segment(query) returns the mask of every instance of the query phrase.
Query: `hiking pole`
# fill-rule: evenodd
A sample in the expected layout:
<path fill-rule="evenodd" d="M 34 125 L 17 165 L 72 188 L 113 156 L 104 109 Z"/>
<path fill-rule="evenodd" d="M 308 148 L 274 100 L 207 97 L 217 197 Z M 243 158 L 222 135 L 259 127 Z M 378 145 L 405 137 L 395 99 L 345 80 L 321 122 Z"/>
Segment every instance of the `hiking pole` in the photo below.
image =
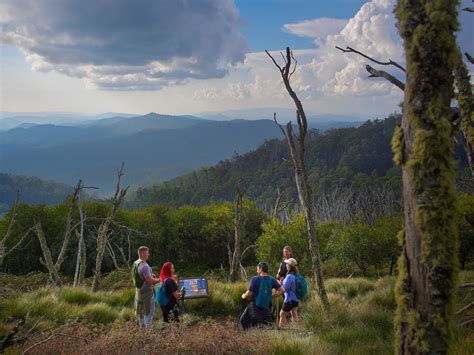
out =
<path fill-rule="evenodd" d="M 276 329 L 279 330 L 279 295 L 276 300 L 276 314 L 277 312 L 276 317 Z"/>

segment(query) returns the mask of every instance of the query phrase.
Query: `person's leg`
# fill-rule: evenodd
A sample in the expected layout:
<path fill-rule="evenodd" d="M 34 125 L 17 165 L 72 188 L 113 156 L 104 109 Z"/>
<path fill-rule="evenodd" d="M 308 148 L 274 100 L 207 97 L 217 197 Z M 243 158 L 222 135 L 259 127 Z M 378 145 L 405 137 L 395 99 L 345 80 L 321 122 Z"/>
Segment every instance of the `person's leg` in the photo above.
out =
<path fill-rule="evenodd" d="M 287 324 L 288 318 L 288 317 L 290 314 L 292 306 L 291 302 L 287 302 L 282 305 L 282 308 L 280 314 L 280 327 L 281 327 Z"/>
<path fill-rule="evenodd" d="M 282 309 L 280 312 L 280 318 L 279 327 L 284 327 L 287 323 L 287 317 L 289 313 L 290 312 L 286 312 Z"/>
<path fill-rule="evenodd" d="M 161 307 L 162 310 L 163 320 L 165 323 L 169 323 L 170 321 L 170 314 L 171 310 L 167 307 Z"/>
<path fill-rule="evenodd" d="M 155 303 L 154 298 L 152 293 L 151 297 L 152 296 L 150 300 L 150 313 L 146 315 L 143 319 L 144 327 L 146 328 L 149 324 L 153 318 L 155 311 Z"/>
<path fill-rule="evenodd" d="M 252 322 L 251 319 L 250 313 L 249 306 L 247 306 L 244 311 L 240 317 L 239 321 L 243 328 L 245 330 L 250 328 Z"/>
<path fill-rule="evenodd" d="M 291 310 L 292 323 L 293 321 L 294 323 L 298 322 L 299 318 L 298 317 L 298 307 L 297 306 L 295 307 Z"/>

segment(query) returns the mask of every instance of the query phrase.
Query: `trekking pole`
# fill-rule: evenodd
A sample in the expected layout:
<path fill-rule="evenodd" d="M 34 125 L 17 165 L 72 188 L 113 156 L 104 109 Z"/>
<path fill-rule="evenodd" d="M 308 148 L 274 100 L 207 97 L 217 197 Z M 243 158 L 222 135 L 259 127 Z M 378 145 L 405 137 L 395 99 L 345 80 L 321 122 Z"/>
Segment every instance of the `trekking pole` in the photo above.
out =
<path fill-rule="evenodd" d="M 279 330 L 279 297 L 277 297 L 276 304 L 276 329 Z"/>

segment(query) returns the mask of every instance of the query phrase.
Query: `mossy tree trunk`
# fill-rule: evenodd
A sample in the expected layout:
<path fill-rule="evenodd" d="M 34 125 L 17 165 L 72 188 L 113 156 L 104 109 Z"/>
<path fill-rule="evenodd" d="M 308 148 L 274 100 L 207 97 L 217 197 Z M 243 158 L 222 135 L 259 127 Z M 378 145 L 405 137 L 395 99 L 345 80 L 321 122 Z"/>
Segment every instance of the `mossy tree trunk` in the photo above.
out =
<path fill-rule="evenodd" d="M 451 336 L 450 324 L 453 308 L 453 299 L 456 287 L 457 257 L 457 235 L 454 223 L 454 204 L 455 200 L 453 150 L 455 129 L 450 120 L 451 116 L 450 103 L 453 92 L 453 72 L 457 51 L 454 33 L 457 29 L 456 10 L 457 2 L 452 0 L 399 0 L 396 12 L 400 34 L 404 41 L 407 66 L 407 77 L 401 127 L 397 127 L 393 140 L 394 158 L 402 167 L 405 223 L 401 236 L 403 243 L 403 251 L 399 261 L 399 273 L 397 285 L 397 314 L 396 318 L 397 342 L 397 352 L 401 354 L 446 354 Z"/>

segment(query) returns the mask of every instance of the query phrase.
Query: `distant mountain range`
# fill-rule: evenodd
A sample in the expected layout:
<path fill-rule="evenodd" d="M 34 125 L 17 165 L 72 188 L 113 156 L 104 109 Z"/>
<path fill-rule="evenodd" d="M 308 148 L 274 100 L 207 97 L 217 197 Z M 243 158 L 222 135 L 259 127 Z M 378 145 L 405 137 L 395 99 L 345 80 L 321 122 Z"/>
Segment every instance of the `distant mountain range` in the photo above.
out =
<path fill-rule="evenodd" d="M 14 126 L 0 132 L 0 171 L 11 174 L 33 176 L 74 186 L 79 178 L 91 185 L 99 187 L 99 195 L 104 196 L 113 191 L 115 184 L 115 175 L 117 167 L 124 161 L 126 174 L 124 182 L 133 188 L 173 178 L 203 166 L 213 165 L 236 154 L 243 154 L 257 147 L 267 140 L 281 137 L 281 132 L 272 120 L 264 119 L 248 120 L 240 119 L 217 121 L 188 115 L 182 116 L 161 115 L 154 113 L 138 116 L 130 114 L 120 114 L 110 113 L 92 116 L 69 113 L 55 113 L 50 116 L 44 113 L 2 113 L 0 127 Z M 331 128 L 358 126 L 361 122 L 321 121 L 318 128 L 324 131 Z M 0 196 L 0 203 L 5 199 Z"/>
<path fill-rule="evenodd" d="M 0 165 L 3 172 L 19 175 L 37 176 L 73 185 L 79 179 L 99 187 L 102 194 L 107 194 L 113 190 L 115 182 L 115 170 L 124 160 L 126 173 L 125 180 L 126 184 L 137 185 L 172 178 L 204 165 L 211 165 L 236 153 L 242 153 L 255 148 L 266 140 L 276 137 L 282 134 L 271 120 L 215 122 L 188 116 L 169 116 L 152 113 L 147 115 L 135 117 L 115 117 L 83 123 L 77 126 L 37 125 L 26 128 L 16 128 L 0 133 Z"/>

